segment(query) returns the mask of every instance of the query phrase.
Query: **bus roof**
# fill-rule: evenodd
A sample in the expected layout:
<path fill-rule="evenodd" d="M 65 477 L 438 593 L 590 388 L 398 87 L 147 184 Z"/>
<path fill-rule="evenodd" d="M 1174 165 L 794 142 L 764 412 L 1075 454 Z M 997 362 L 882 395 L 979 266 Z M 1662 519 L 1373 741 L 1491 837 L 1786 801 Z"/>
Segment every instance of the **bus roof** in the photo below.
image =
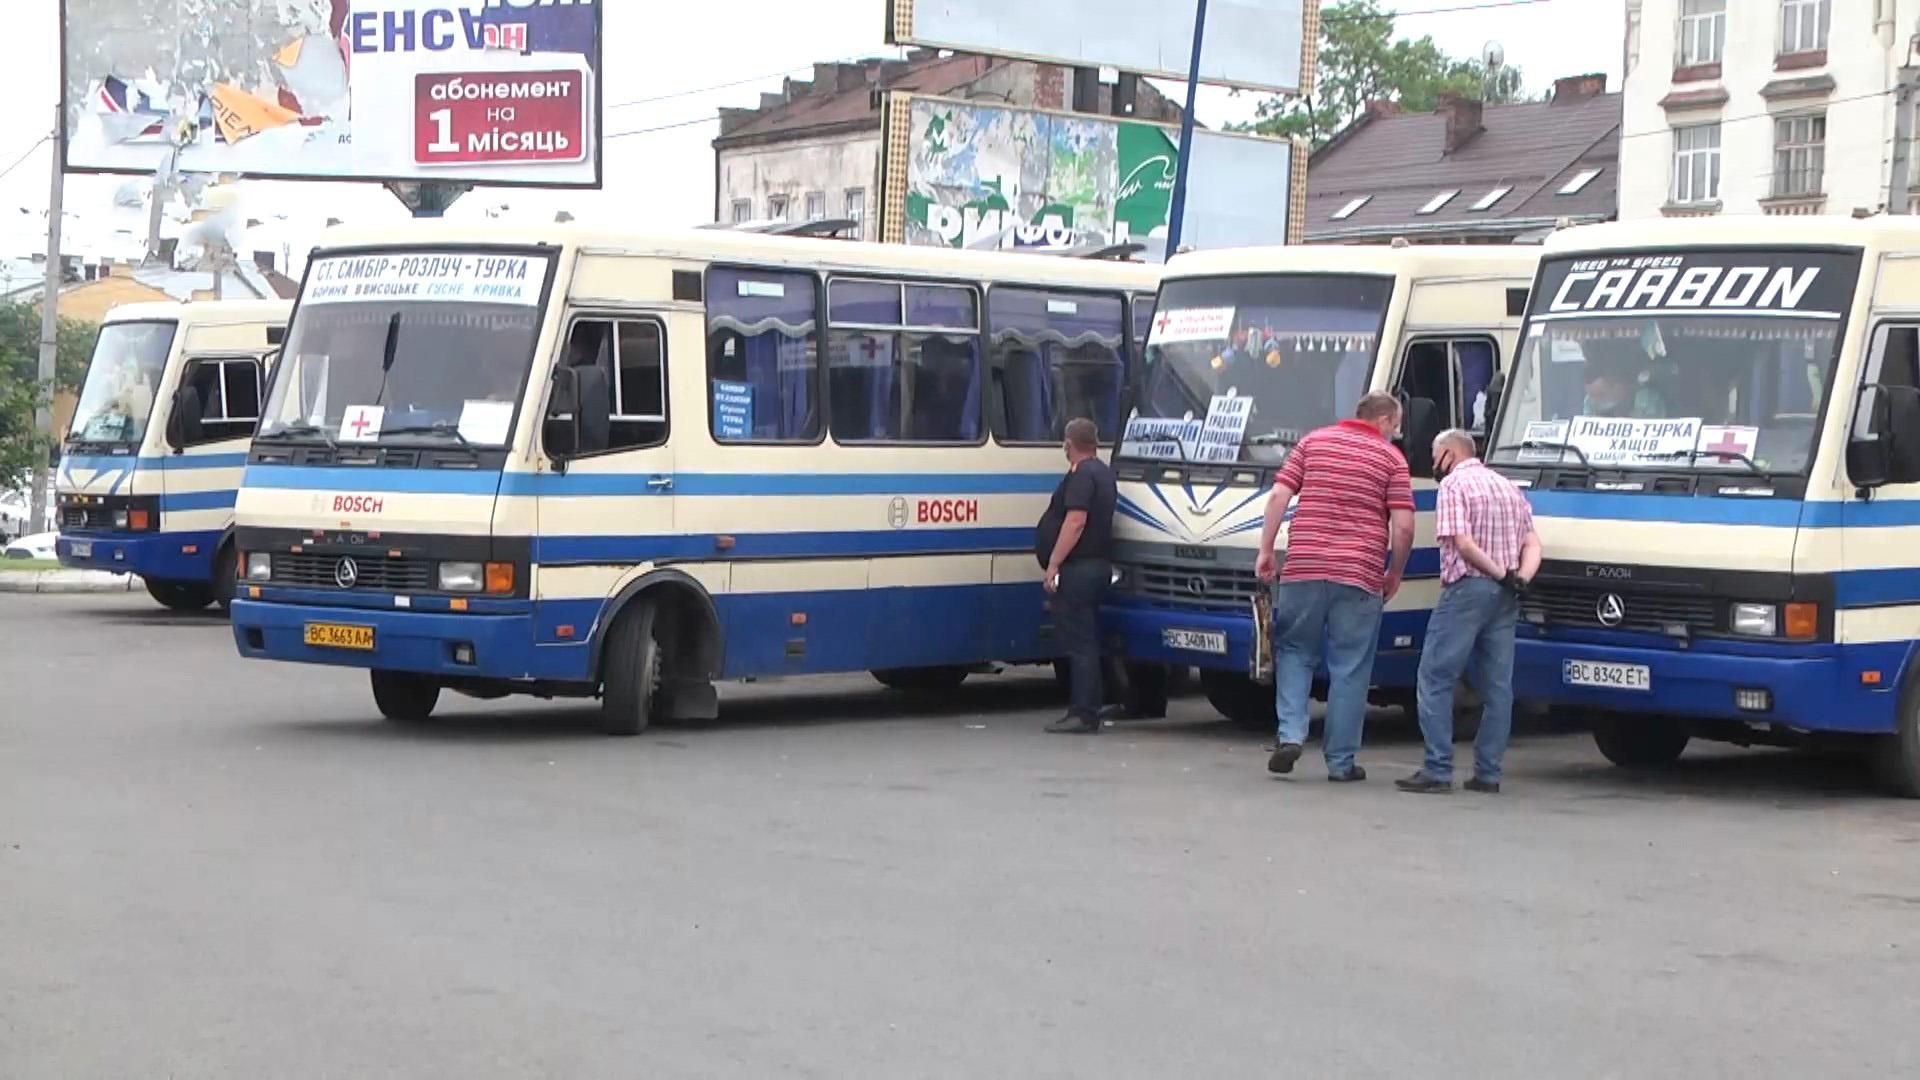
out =
<path fill-rule="evenodd" d="M 781 236 L 725 230 L 626 232 L 577 223 L 529 225 L 416 221 L 398 225 L 337 227 L 326 232 L 316 258 L 335 248 L 418 248 L 449 245 L 556 246 L 584 252 L 707 262 L 736 262 L 812 269 L 881 271 L 1029 282 L 1034 284 L 1152 291 L 1158 283 L 1161 269 L 1156 265 L 1016 253 L 967 251 L 928 247 Z"/>
<path fill-rule="evenodd" d="M 1166 278 L 1273 273 L 1365 273 L 1426 278 L 1451 278 L 1491 276 L 1532 278 L 1540 256 L 1540 248 L 1529 246 L 1518 247 L 1485 245 L 1446 246 L 1306 245 L 1278 247 L 1256 247 L 1189 252 L 1178 255 L 1167 265 Z"/>
<path fill-rule="evenodd" d="M 1717 216 L 1680 219 L 1654 219 L 1583 226 L 1557 232 L 1546 242 L 1546 255 L 1598 250 L 1635 250 L 1727 246 L 1774 248 L 1794 246 L 1855 247 L 1883 250 L 1920 250 L 1920 217 L 1885 215 L 1861 219 L 1833 216 Z"/>
<path fill-rule="evenodd" d="M 103 319 L 106 323 L 167 320 L 174 321 L 189 321 L 201 324 L 224 324 L 287 321 L 292 305 L 291 301 L 229 300 L 211 300 L 182 303 L 165 301 L 121 304 L 109 310 Z"/>

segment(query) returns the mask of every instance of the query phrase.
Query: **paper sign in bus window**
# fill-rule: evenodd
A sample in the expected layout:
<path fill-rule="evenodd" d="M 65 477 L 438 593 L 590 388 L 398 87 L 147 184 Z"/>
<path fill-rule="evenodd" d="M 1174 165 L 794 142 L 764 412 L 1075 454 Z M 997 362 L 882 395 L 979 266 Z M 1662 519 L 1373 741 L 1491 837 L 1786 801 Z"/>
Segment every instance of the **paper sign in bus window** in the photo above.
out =
<path fill-rule="evenodd" d="M 1232 463 L 1238 461 L 1240 448 L 1251 416 L 1253 398 L 1227 394 L 1213 396 L 1199 435 L 1197 451 L 1193 456 L 1199 461 L 1213 463 Z"/>
<path fill-rule="evenodd" d="M 717 438 L 725 440 L 746 440 L 752 438 L 754 390 L 749 384 L 715 380 L 712 384 L 712 396 L 714 412 L 714 433 Z"/>
<path fill-rule="evenodd" d="M 380 436 L 384 414 L 384 406 L 354 405 L 347 407 L 343 415 L 338 438 L 339 442 L 376 442 Z"/>
<path fill-rule="evenodd" d="M 1134 417 L 1128 421 L 1120 452 L 1123 456 L 1171 460 L 1192 459 L 1202 431 L 1203 421 L 1191 418 L 1175 419 Z"/>
<path fill-rule="evenodd" d="M 1149 343 L 1155 345 L 1199 341 L 1223 341 L 1229 339 L 1236 309 L 1232 307 L 1212 307 L 1167 310 L 1159 313 L 1153 319 Z"/>
<path fill-rule="evenodd" d="M 1700 440 L 1702 423 L 1700 418 L 1637 419 L 1578 416 L 1573 421 L 1570 443 L 1585 454 L 1588 465 L 1613 465 L 1655 463 L 1687 464 L 1687 455 Z"/>

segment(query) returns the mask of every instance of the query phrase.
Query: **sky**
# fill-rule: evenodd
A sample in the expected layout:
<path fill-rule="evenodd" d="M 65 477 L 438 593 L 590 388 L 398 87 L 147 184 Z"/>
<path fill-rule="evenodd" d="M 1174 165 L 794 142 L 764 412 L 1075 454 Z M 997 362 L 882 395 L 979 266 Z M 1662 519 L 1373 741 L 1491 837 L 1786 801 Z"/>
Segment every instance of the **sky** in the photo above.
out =
<path fill-rule="evenodd" d="M 778 90 L 784 74 L 805 77 L 813 62 L 894 54 L 883 42 L 885 0 L 709 0 L 703 3 L 659 3 L 654 0 L 601 0 L 605 8 L 605 184 L 600 192 L 475 189 L 447 215 L 455 219 L 549 220 L 561 208 L 581 219 L 650 229 L 698 224 L 713 219 L 715 112 L 722 107 L 753 107 L 762 91 Z M 1496 40 L 1536 94 L 1559 76 L 1605 71 L 1614 90 L 1620 85 L 1624 15 L 1621 0 L 1386 0 L 1401 37 L 1428 35 L 1453 55 L 1478 56 L 1488 42 Z M 18 257 L 45 248 L 44 217 L 50 183 L 50 146 L 28 149 L 50 130 L 58 89 L 58 0 L 6 0 L 9 33 L 0 41 L 0 63 L 11 95 L 0 115 L 0 170 L 9 170 L 0 180 L 0 257 Z M 403 219 L 406 211 L 377 184 L 299 184 L 251 181 L 240 189 L 243 214 L 269 224 L 252 238 L 261 246 L 305 251 L 331 216 L 360 223 Z M 127 220 L 110 209 L 113 194 L 128 178 L 75 175 L 66 183 L 67 227 L 76 236 Z M 1204 88 L 1196 117 L 1209 126 L 1250 118 L 1257 96 Z M 1178 83 L 1162 87 L 1178 97 Z"/>

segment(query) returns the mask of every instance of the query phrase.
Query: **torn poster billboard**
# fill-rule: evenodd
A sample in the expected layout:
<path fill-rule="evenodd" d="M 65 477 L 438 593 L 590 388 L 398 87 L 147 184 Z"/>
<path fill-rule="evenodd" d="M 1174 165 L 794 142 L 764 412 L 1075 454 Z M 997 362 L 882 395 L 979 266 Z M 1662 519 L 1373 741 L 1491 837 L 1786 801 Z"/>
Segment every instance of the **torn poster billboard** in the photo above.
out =
<path fill-rule="evenodd" d="M 224 173 L 277 178 L 462 181 L 498 185 L 599 187 L 601 10 L 597 0 L 62 0 L 63 101 L 68 129 L 63 161 L 70 171 Z"/>
<path fill-rule="evenodd" d="M 1064 250 L 1133 242 L 1145 245 L 1149 259 L 1163 260 L 1179 151 L 1178 129 L 1168 125 L 917 96 L 896 92 L 888 95 L 886 183 L 904 187 L 904 196 L 883 201 L 891 219 L 883 223 L 883 238 L 911 244 L 976 249 Z M 1296 147 L 1290 141 L 1204 131 L 1197 132 L 1182 243 L 1199 248 L 1298 243 L 1296 205 L 1304 200 L 1304 170 L 1293 169 Z"/>

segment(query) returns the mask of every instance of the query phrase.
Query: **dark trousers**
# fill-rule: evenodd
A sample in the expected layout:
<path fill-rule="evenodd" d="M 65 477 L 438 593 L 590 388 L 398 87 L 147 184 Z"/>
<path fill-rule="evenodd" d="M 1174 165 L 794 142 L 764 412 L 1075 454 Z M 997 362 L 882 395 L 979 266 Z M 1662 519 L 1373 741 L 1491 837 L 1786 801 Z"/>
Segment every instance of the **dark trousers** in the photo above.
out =
<path fill-rule="evenodd" d="M 1098 625 L 1099 608 L 1111 582 L 1111 564 L 1106 559 L 1078 559 L 1067 562 L 1061 571 L 1058 588 L 1050 599 L 1055 641 L 1068 663 L 1071 695 L 1070 714 L 1089 720 L 1096 720 L 1103 700 L 1101 652 Z"/>

